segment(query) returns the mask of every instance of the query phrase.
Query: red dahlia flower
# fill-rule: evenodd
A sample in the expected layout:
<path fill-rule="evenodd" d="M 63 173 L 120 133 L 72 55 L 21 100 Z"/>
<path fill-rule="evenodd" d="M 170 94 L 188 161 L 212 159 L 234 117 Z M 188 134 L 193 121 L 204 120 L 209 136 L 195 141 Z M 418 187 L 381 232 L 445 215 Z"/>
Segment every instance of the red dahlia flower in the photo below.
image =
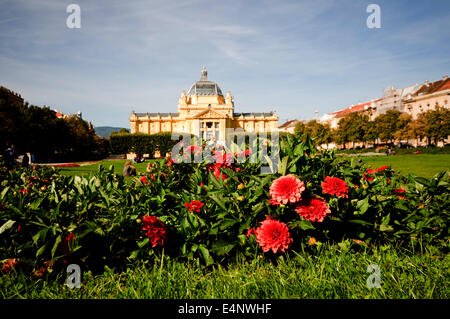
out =
<path fill-rule="evenodd" d="M 205 204 L 201 202 L 196 200 L 191 200 L 191 201 L 192 202 L 188 203 L 183 204 L 190 210 L 188 211 L 193 211 L 200 212 L 200 208 Z"/>
<path fill-rule="evenodd" d="M 401 188 L 399 188 L 393 191 L 396 193 L 403 193 L 406 191 L 404 189 L 400 187 Z"/>
<path fill-rule="evenodd" d="M 146 176 L 142 176 L 140 179 L 142 183 L 149 185 L 149 182 L 146 180 Z"/>
<path fill-rule="evenodd" d="M 336 196 L 344 198 L 348 198 L 348 186 L 345 181 L 339 178 L 326 176 L 325 180 L 321 185 L 323 189 L 323 193 L 325 193 Z"/>
<path fill-rule="evenodd" d="M 18 262 L 17 262 L 15 258 L 13 259 L 9 259 L 4 262 L 3 266 L 0 270 L 2 272 L 9 273 L 13 271 Z"/>
<path fill-rule="evenodd" d="M 264 252 L 271 250 L 275 253 L 279 251 L 284 252 L 289 246 L 289 245 L 293 240 L 289 232 L 287 225 L 283 223 L 276 220 L 270 219 L 266 219 L 265 221 L 261 222 L 261 226 L 256 229 L 256 237 L 259 244 L 262 248 Z"/>
<path fill-rule="evenodd" d="M 369 182 L 373 180 L 375 178 L 373 176 L 368 178 L 367 175 L 367 173 L 364 173 L 363 176 L 365 180 Z"/>
<path fill-rule="evenodd" d="M 324 200 L 317 198 L 311 198 L 304 200 L 296 206 L 295 211 L 302 217 L 309 221 L 316 222 L 322 222 L 327 214 L 331 213 L 331 212 L 327 204 Z"/>
<path fill-rule="evenodd" d="M 143 216 L 143 230 L 147 231 L 146 236 L 150 238 L 151 244 L 153 248 L 158 245 L 163 246 L 167 239 L 167 232 L 165 224 L 161 221 L 155 216 Z"/>
<path fill-rule="evenodd" d="M 273 181 L 269 192 L 271 196 L 271 200 L 272 204 L 276 203 L 281 204 L 295 203 L 301 200 L 301 194 L 305 189 L 304 183 L 298 178 L 294 176 L 289 174 L 290 175 L 283 176 Z"/>
<path fill-rule="evenodd" d="M 386 169 L 390 167 L 386 165 L 387 166 L 383 166 L 381 167 L 376 169 L 376 172 L 378 172 L 386 170 Z"/>

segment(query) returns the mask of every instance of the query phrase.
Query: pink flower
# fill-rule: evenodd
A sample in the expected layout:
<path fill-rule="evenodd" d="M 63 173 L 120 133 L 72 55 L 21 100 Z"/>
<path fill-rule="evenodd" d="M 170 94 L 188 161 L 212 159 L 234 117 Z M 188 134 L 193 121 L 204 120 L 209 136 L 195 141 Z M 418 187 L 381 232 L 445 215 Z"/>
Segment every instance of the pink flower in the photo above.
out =
<path fill-rule="evenodd" d="M 264 252 L 271 250 L 275 253 L 279 251 L 283 252 L 288 249 L 290 244 L 293 240 L 289 232 L 287 225 L 279 221 L 267 218 L 265 221 L 261 222 L 261 226 L 256 229 L 256 233 L 257 241 L 262 248 Z"/>
<path fill-rule="evenodd" d="M 311 198 L 304 200 L 296 205 L 295 211 L 302 217 L 309 221 L 316 222 L 322 222 L 327 214 L 331 213 L 331 212 L 327 204 L 324 200 L 317 198 Z"/>
<path fill-rule="evenodd" d="M 271 196 L 272 203 L 285 204 L 291 203 L 295 203 L 301 200 L 301 194 L 305 189 L 304 183 L 298 178 L 294 176 L 289 174 L 290 175 L 283 176 L 273 181 L 269 192 Z"/>
<path fill-rule="evenodd" d="M 344 180 L 335 177 L 331 177 L 327 176 L 324 181 L 321 185 L 324 193 L 344 198 L 348 198 L 348 186 Z"/>

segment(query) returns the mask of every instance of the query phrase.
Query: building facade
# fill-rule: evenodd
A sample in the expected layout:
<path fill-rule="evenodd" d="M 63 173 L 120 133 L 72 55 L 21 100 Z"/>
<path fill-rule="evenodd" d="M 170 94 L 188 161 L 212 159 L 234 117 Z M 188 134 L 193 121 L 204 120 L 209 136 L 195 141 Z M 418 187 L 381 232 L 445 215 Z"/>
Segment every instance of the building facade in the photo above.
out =
<path fill-rule="evenodd" d="M 279 131 L 282 132 L 294 134 L 295 133 L 295 129 L 296 125 L 301 121 L 299 121 L 295 119 L 286 122 L 279 126 Z"/>
<path fill-rule="evenodd" d="M 411 94 L 406 95 L 403 99 L 403 103 L 404 107 L 403 111 L 408 113 L 415 119 L 417 119 L 417 115 L 421 113 L 426 111 L 433 110 L 438 106 L 448 108 L 450 99 L 450 80 L 447 76 L 443 76 L 442 80 L 437 81 L 430 83 L 427 81 L 421 86 L 419 90 Z"/>
<path fill-rule="evenodd" d="M 206 140 L 210 140 L 225 141 L 228 128 L 236 129 L 240 128 L 247 132 L 253 132 L 272 131 L 278 129 L 278 117 L 275 112 L 259 113 L 235 113 L 234 106 L 234 102 L 230 92 L 224 96 L 219 86 L 214 82 L 208 80 L 207 76 L 207 72 L 204 67 L 201 73 L 201 78 L 192 85 L 187 94 L 183 91 L 178 101 L 178 113 L 138 113 L 132 112 L 130 118 L 130 128 L 131 133 L 143 133 L 152 134 L 164 132 L 190 133 Z"/>

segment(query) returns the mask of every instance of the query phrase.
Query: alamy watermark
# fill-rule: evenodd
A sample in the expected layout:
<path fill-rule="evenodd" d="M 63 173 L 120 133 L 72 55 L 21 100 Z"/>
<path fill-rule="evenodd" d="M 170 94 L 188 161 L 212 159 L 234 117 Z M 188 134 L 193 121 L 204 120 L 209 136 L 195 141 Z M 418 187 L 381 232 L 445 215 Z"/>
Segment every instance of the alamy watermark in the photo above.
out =
<path fill-rule="evenodd" d="M 377 28 L 381 28 L 381 9 L 379 5 L 377 4 L 369 4 L 366 9 L 366 13 L 371 13 L 368 17 L 366 21 L 366 24 L 369 29 Z"/>
<path fill-rule="evenodd" d="M 204 145 L 202 140 L 188 133 L 172 133 L 171 140 L 179 140 L 181 135 L 182 139 L 171 149 L 171 156 L 175 163 L 199 163 L 203 162 L 210 163 L 224 163 L 228 164 L 245 162 L 267 164 L 261 167 L 261 173 L 273 173 L 278 171 L 280 146 L 279 139 L 279 131 L 247 132 L 240 128 L 235 129 L 231 128 L 226 128 L 226 137 L 224 141 L 207 141 Z"/>
<path fill-rule="evenodd" d="M 66 24 L 68 28 L 72 29 L 77 28 L 81 28 L 81 9 L 79 5 L 77 4 L 71 4 L 67 6 L 66 11 L 66 12 L 71 14 L 66 18 Z"/>
<path fill-rule="evenodd" d="M 67 286 L 72 289 L 75 288 L 80 288 L 81 286 L 81 270 L 79 265 L 77 264 L 69 264 L 67 268 L 67 273 L 69 273 L 69 275 L 66 282 Z"/>
<path fill-rule="evenodd" d="M 370 273 L 372 273 L 367 279 L 366 283 L 368 288 L 370 289 L 375 288 L 381 288 L 381 276 L 380 267 L 376 264 L 370 264 L 367 268 L 367 272 Z"/>

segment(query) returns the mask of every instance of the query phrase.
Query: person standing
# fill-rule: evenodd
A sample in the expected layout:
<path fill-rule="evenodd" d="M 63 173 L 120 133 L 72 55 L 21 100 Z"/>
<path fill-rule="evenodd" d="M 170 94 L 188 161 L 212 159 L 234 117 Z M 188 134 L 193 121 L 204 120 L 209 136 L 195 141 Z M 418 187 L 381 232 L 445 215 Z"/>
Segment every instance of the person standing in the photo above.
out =
<path fill-rule="evenodd" d="M 26 152 L 23 156 L 22 161 L 22 167 L 24 168 L 28 168 L 29 166 L 29 158 Z"/>

